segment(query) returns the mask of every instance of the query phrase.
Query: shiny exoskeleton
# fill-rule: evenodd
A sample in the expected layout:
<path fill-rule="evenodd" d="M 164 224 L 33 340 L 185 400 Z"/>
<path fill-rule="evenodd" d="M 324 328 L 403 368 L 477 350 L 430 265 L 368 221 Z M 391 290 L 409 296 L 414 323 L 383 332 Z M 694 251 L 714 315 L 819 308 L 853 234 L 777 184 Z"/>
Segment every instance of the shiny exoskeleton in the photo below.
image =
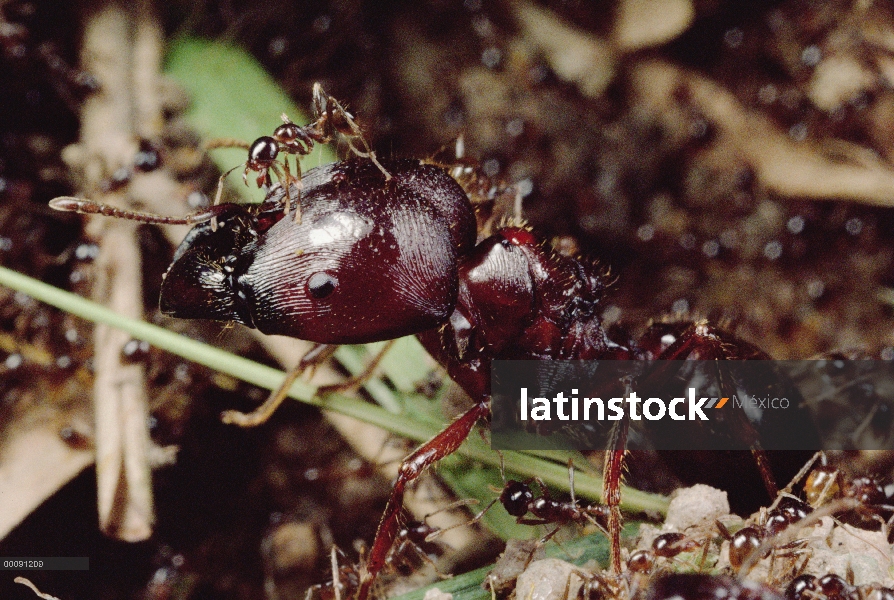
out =
<path fill-rule="evenodd" d="M 691 552 L 704 545 L 680 532 L 670 532 L 656 536 L 652 543 L 650 550 L 639 550 L 632 553 L 627 562 L 627 568 L 629 572 L 646 574 L 651 573 L 656 564 L 656 558 L 671 559 L 685 552 Z"/>
<path fill-rule="evenodd" d="M 424 470 L 462 445 L 476 423 L 490 415 L 490 366 L 494 359 L 729 359 L 768 358 L 758 349 L 704 323 L 657 324 L 638 340 L 620 343 L 610 338 L 600 321 L 600 304 L 607 283 L 603 270 L 594 263 L 560 255 L 524 227 L 504 227 L 476 244 L 476 217 L 464 190 L 442 168 L 413 160 L 384 161 L 382 166 L 366 158 L 356 158 L 308 171 L 301 180 L 301 222 L 286 216 L 287 192 L 276 186 L 259 207 L 225 204 L 180 221 L 130 213 L 129 217 L 152 222 L 200 222 L 182 242 L 162 284 L 161 310 L 176 317 L 236 321 L 269 334 L 285 335 L 325 344 L 362 343 L 415 334 L 474 401 L 474 406 L 403 461 L 372 547 L 360 571 L 357 599 L 366 600 L 400 533 L 404 491 Z M 606 459 L 604 498 L 612 544 L 611 562 L 615 572 L 620 572 L 620 484 L 627 429 L 622 427 Z M 52 205 L 61 209 L 124 216 L 110 209 L 72 199 L 59 199 Z M 775 494 L 766 454 L 759 447 L 757 432 L 749 440 L 766 487 Z"/>
<path fill-rule="evenodd" d="M 821 506 L 831 502 L 842 503 L 842 510 L 835 513 L 836 518 L 847 524 L 863 528 L 875 529 L 885 522 L 890 524 L 894 510 L 890 497 L 882 483 L 877 478 L 869 476 L 848 476 L 838 468 L 823 463 L 812 470 L 804 483 L 804 494 L 812 505 Z"/>
<path fill-rule="evenodd" d="M 239 322 L 268 334 L 284 335 L 326 344 L 359 343 L 390 339 L 436 327 L 449 318 L 458 294 L 458 258 L 473 248 L 475 240 L 475 218 L 461 189 L 441 169 L 411 160 L 388 162 L 392 177 L 386 182 L 382 172 L 366 159 L 354 159 L 312 170 L 303 177 L 302 224 L 283 218 L 282 189 L 258 210 L 225 203 L 217 212 L 217 231 L 207 222 L 194 228 L 180 246 L 163 282 L 160 304 L 162 311 L 181 318 L 204 318 Z"/>
<path fill-rule="evenodd" d="M 489 416 L 490 364 L 494 359 L 685 359 L 766 358 L 759 350 L 703 323 L 657 325 L 646 333 L 640 345 L 622 345 L 610 339 L 601 324 L 599 310 L 606 283 L 603 270 L 593 263 L 559 255 L 524 227 L 505 227 L 476 245 L 476 219 L 465 193 L 441 168 L 410 160 L 384 162 L 390 177 L 367 159 L 354 159 L 308 171 L 303 180 L 301 224 L 282 216 L 282 189 L 275 191 L 260 209 L 223 205 L 217 213 L 217 230 L 205 223 L 195 228 L 180 246 L 162 287 L 161 310 L 178 317 L 237 321 L 270 334 L 286 335 L 326 344 L 371 342 L 414 333 L 471 397 L 476 405 L 404 461 L 362 574 L 358 597 L 365 599 L 400 531 L 400 514 L 405 487 L 433 463 L 456 450 L 479 420 Z M 624 439 L 620 439 L 607 464 L 605 499 L 609 507 L 609 530 L 615 540 L 620 532 L 619 495 Z M 612 555 L 615 568 L 621 567 L 617 548 Z"/>

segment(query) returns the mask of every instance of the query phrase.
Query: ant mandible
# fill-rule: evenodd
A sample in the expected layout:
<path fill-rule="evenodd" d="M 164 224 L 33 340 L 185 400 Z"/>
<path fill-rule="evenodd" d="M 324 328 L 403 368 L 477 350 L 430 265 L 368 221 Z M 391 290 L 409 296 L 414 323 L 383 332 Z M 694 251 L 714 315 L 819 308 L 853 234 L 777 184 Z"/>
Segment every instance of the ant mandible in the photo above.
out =
<path fill-rule="evenodd" d="M 301 166 L 298 157 L 308 155 L 316 143 L 328 143 L 337 138 L 344 140 L 354 155 L 371 160 L 388 180 L 392 176 L 381 164 L 363 136 L 361 130 L 350 113 L 333 97 L 326 93 L 318 82 L 313 85 L 313 111 L 316 120 L 302 127 L 292 122 L 286 114 L 280 115 L 283 123 L 274 130 L 271 136 L 262 136 L 250 144 L 240 140 L 226 138 L 209 141 L 206 145 L 207 149 L 224 148 L 242 148 L 248 151 L 248 160 L 226 172 L 219 178 L 213 205 L 220 204 L 225 179 L 233 170 L 243 167 L 243 182 L 248 185 L 248 172 L 257 172 L 256 183 L 258 188 L 271 185 L 271 171 L 286 189 L 285 213 L 291 212 L 292 186 L 297 188 L 295 217 L 296 224 L 301 222 L 300 192 L 301 188 Z M 288 158 L 279 159 L 280 153 L 295 156 L 295 175 L 292 174 Z"/>
<path fill-rule="evenodd" d="M 121 211 L 68 197 L 52 201 L 53 208 L 161 223 L 199 223 L 179 246 L 162 284 L 160 309 L 175 317 L 234 321 L 267 333 L 294 337 L 317 343 L 298 368 L 307 367 L 337 344 L 381 341 L 414 334 L 473 400 L 473 406 L 403 461 L 366 561 L 361 566 L 356 599 L 366 600 L 401 531 L 404 492 L 426 469 L 457 450 L 478 422 L 490 417 L 490 366 L 494 360 L 572 359 L 579 360 L 714 360 L 768 358 L 761 350 L 703 321 L 653 324 L 638 340 L 615 340 L 603 326 L 599 309 L 608 283 L 604 270 L 595 263 L 557 253 L 524 226 L 505 226 L 478 243 L 476 216 L 465 190 L 440 166 L 409 159 L 376 160 L 350 115 L 315 85 L 317 121 L 300 130 L 311 141 L 329 140 L 335 132 L 346 132 L 357 157 L 309 170 L 300 181 L 304 203 L 301 220 L 285 218 L 292 195 L 300 188 L 290 175 L 270 190 L 263 205 L 218 204 L 199 214 L 176 218 Z M 620 574 L 620 487 L 630 421 L 619 421 L 605 459 L 603 497 L 606 506 L 612 570 Z M 754 433 L 749 442 L 759 473 L 772 498 L 777 493 L 767 454 L 760 446 L 758 433 L 743 413 L 745 428 Z M 309 145 L 296 132 L 292 146 L 276 140 L 256 166 L 280 174 L 273 166 L 279 151 L 299 153 Z M 230 421 L 250 426 L 262 422 L 285 395 L 282 389 L 256 413 Z M 295 369 L 283 389 L 298 377 Z"/>

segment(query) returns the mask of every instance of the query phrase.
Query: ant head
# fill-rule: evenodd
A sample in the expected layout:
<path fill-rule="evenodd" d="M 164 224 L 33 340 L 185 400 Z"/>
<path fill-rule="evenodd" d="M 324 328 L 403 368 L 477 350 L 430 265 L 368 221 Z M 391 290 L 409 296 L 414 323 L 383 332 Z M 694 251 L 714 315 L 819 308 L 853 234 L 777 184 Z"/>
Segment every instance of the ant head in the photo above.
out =
<path fill-rule="evenodd" d="M 528 507 L 533 498 L 533 492 L 528 484 L 512 480 L 507 482 L 499 500 L 509 514 L 516 517 L 520 517 L 524 515 L 528 512 Z"/>
<path fill-rule="evenodd" d="M 279 144 L 275 138 L 268 136 L 263 136 L 254 141 L 249 148 L 249 164 L 255 169 L 254 165 L 268 164 L 272 162 L 277 158 L 279 150 Z"/>

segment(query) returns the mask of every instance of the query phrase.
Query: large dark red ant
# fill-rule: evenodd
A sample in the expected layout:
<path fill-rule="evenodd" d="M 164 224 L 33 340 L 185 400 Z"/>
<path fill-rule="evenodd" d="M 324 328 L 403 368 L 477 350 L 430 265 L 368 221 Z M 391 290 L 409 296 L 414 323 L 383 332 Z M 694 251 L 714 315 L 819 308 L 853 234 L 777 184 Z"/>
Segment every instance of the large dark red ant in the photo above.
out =
<path fill-rule="evenodd" d="M 599 309 L 607 283 L 603 269 L 594 263 L 558 254 L 523 226 L 506 226 L 476 244 L 476 217 L 465 191 L 443 168 L 416 160 L 389 160 L 379 163 L 363 141 L 357 157 L 311 170 L 302 177 L 302 220 L 283 218 L 290 196 L 299 189 L 289 177 L 258 206 L 222 204 L 180 219 L 119 211 L 70 198 L 55 199 L 52 207 L 160 223 L 198 223 L 177 250 L 162 285 L 160 310 L 175 317 L 235 321 L 268 333 L 300 338 L 318 343 L 312 353 L 323 356 L 332 344 L 373 342 L 414 334 L 475 402 L 471 408 L 403 461 L 368 557 L 362 565 L 356 598 L 365 600 L 399 536 L 404 492 L 431 465 L 456 451 L 478 422 L 490 416 L 490 364 L 497 359 L 614 359 L 709 360 L 768 358 L 761 350 L 703 321 L 653 325 L 639 340 L 614 340 L 603 327 Z M 613 570 L 620 573 L 620 488 L 629 421 L 621 420 L 606 454 L 603 497 L 606 507 L 596 511 L 607 520 Z M 325 101 L 307 139 L 322 140 L 343 129 L 362 141 L 359 130 L 337 103 Z M 764 484 L 774 497 L 776 489 L 767 454 L 759 445 L 759 424 L 749 423 L 743 412 L 740 420 L 753 435 L 749 442 Z M 546 521 L 578 519 L 579 512 L 544 502 Z M 278 151 L 307 147 L 276 142 L 259 155 L 270 164 Z M 246 418 L 251 425 L 262 420 L 272 407 L 268 403 L 260 418 Z"/>
<path fill-rule="evenodd" d="M 316 143 L 328 143 L 337 137 L 344 140 L 355 155 L 371 160 L 388 180 L 392 176 L 377 159 L 375 153 L 368 145 L 353 117 L 336 99 L 328 95 L 317 82 L 313 88 L 313 109 L 315 120 L 308 125 L 300 126 L 292 122 L 286 115 L 282 115 L 283 124 L 277 127 L 270 136 L 262 136 L 250 144 L 230 138 L 214 140 L 207 143 L 206 148 L 244 148 L 249 152 L 246 162 L 226 172 L 219 179 L 213 205 L 220 204 L 225 179 L 233 170 L 243 166 L 243 182 L 248 186 L 248 173 L 257 172 L 256 187 L 272 185 L 270 174 L 274 173 L 286 190 L 285 213 L 291 212 L 292 189 L 293 184 L 301 192 L 301 168 L 298 157 L 309 154 Z M 280 154 L 295 155 L 295 174 L 293 175 L 287 158 L 279 159 Z M 301 218 L 300 195 L 296 200 L 295 221 L 300 223 Z"/>

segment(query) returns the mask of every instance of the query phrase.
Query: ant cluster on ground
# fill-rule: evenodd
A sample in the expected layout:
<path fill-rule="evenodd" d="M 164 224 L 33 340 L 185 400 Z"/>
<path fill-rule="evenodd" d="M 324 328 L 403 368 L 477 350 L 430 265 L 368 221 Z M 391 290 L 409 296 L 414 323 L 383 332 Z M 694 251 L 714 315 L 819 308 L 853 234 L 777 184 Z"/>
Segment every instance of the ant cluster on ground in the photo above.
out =
<path fill-rule="evenodd" d="M 374 342 L 414 334 L 472 400 L 472 407 L 403 461 L 372 545 L 356 565 L 334 548 L 331 557 L 332 582 L 309 589 L 308 598 L 365 600 L 380 593 L 382 576 L 432 559 L 426 548 L 437 541 L 439 531 L 423 522 L 405 522 L 403 495 L 424 471 L 455 451 L 490 412 L 490 366 L 493 360 L 573 359 L 580 360 L 736 360 L 769 358 L 762 350 L 705 321 L 659 322 L 635 339 L 620 339 L 601 324 L 601 301 L 609 281 L 596 263 L 559 253 L 518 222 L 495 226 L 494 211 L 483 207 L 495 197 L 512 198 L 517 214 L 519 193 L 488 178 L 468 160 L 441 162 L 377 158 L 351 114 L 316 84 L 313 94 L 315 120 L 302 127 L 289 120 L 251 144 L 219 139 L 208 147 L 238 146 L 248 149 L 242 179 L 255 172 L 257 185 L 269 189 L 264 203 L 255 206 L 221 203 L 223 177 L 212 206 L 191 216 L 169 217 L 122 210 L 74 198 L 58 198 L 50 204 L 56 209 L 131 219 L 147 223 L 196 225 L 177 250 L 161 287 L 161 311 L 176 317 L 234 321 L 268 334 L 286 335 L 317 343 L 277 392 L 252 415 L 228 415 L 227 422 L 253 426 L 267 420 L 298 376 L 330 356 L 337 344 Z M 638 549 L 629 552 L 621 544 L 620 486 L 627 447 L 629 420 L 618 421 L 605 454 L 603 504 L 555 499 L 542 481 L 508 481 L 496 500 L 519 524 L 547 526 L 548 532 L 524 555 L 510 557 L 518 577 L 536 564 L 535 555 L 566 524 L 602 530 L 609 539 L 609 570 L 573 566 L 563 582 L 549 582 L 556 595 L 516 586 L 515 598 L 629 598 L 701 600 L 710 597 L 740 600 L 894 598 L 889 533 L 893 509 L 879 483 L 869 478 L 850 478 L 830 466 L 805 467 L 804 500 L 777 488 L 772 466 L 777 457 L 760 448 L 760 422 L 749 425 L 751 467 L 774 500 L 771 506 L 745 522 L 723 509 L 643 534 Z M 354 157 L 303 173 L 297 160 L 318 143 L 344 141 Z"/>

